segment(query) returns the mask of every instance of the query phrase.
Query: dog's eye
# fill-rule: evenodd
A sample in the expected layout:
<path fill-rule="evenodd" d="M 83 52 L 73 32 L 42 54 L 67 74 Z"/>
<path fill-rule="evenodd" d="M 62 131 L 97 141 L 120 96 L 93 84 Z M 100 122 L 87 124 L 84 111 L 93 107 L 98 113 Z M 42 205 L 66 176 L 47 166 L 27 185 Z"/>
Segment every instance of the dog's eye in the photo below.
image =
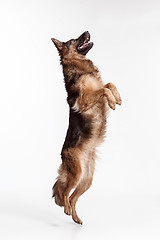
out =
<path fill-rule="evenodd" d="M 74 43 L 76 41 L 73 39 L 72 38 L 71 43 Z"/>

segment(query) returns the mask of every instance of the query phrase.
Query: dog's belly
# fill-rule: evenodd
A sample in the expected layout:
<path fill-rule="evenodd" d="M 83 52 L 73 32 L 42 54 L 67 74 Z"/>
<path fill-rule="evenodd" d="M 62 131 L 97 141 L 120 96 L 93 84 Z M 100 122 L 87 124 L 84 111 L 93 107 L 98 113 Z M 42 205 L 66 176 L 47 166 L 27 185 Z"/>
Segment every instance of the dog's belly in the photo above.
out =
<path fill-rule="evenodd" d="M 106 128 L 106 120 L 108 109 L 108 105 L 104 102 L 103 104 L 97 105 L 92 108 L 85 113 L 88 116 L 92 117 L 91 130 L 91 134 L 89 139 L 85 139 L 82 145 L 82 153 L 80 161 L 81 163 L 81 167 L 82 173 L 80 181 L 80 183 L 85 182 L 92 181 L 93 176 L 95 168 L 96 151 L 96 147 L 103 142 L 105 136 Z"/>
<path fill-rule="evenodd" d="M 90 180 L 92 180 L 95 168 L 95 150 L 90 147 L 92 146 L 87 146 L 91 148 L 88 150 L 89 149 L 84 150 L 80 161 L 81 161 L 81 170 L 82 170 L 80 182 Z"/>
<path fill-rule="evenodd" d="M 98 103 L 93 107 L 87 111 L 86 111 L 85 115 L 88 117 L 90 116 L 91 120 L 92 118 L 91 127 L 91 135 L 94 140 L 96 146 L 100 141 L 100 144 L 103 140 L 105 136 L 106 130 L 106 124 L 107 114 L 109 110 L 109 108 L 106 102 L 104 101 L 102 101 Z M 97 144 L 96 143 L 97 140 Z"/>

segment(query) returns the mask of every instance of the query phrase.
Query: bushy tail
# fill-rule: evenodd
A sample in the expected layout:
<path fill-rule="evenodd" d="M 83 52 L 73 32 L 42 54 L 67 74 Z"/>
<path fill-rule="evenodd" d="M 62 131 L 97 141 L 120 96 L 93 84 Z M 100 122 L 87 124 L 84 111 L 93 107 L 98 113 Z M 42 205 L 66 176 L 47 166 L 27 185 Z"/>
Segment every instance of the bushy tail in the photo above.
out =
<path fill-rule="evenodd" d="M 53 191 L 53 195 L 51 196 L 55 198 L 55 203 L 60 206 L 64 206 L 64 196 L 63 194 L 64 190 L 64 186 L 62 182 L 58 179 L 55 183 L 52 189 Z"/>

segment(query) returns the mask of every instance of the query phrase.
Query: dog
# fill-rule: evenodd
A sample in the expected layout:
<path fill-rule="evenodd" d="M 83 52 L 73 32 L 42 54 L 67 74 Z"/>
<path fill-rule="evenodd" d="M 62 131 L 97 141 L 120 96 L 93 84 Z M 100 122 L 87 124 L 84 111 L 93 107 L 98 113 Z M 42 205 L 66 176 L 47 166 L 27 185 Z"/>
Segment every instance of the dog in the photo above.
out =
<path fill-rule="evenodd" d="M 58 51 L 63 71 L 65 87 L 68 95 L 67 100 L 70 109 L 69 124 L 65 140 L 63 145 L 61 154 L 62 162 L 58 171 L 59 175 L 53 187 L 53 196 L 57 205 L 64 207 L 64 212 L 68 215 L 72 215 L 72 219 L 78 224 L 82 224 L 82 220 L 78 216 L 76 210 L 76 203 L 78 199 L 91 185 L 95 168 L 96 148 L 104 139 L 106 131 L 106 119 L 109 108 L 115 110 L 117 104 L 121 105 L 121 98 L 117 89 L 113 83 L 103 84 L 99 71 L 94 65 L 92 61 L 86 58 L 86 55 L 93 46 L 93 42 L 90 41 L 90 35 L 88 31 L 85 31 L 81 36 L 76 39 L 72 39 L 66 42 L 62 42 L 54 38 L 51 39 Z M 73 193 L 70 196 L 71 189 L 74 189 Z"/>

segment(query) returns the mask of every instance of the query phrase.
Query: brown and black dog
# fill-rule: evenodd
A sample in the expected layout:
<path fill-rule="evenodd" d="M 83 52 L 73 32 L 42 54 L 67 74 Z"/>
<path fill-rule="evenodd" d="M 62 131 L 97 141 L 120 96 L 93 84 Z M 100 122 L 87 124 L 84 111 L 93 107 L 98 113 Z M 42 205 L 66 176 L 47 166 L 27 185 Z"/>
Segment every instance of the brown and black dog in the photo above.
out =
<path fill-rule="evenodd" d="M 78 198 L 91 186 L 95 168 L 96 148 L 104 140 L 106 129 L 106 119 L 109 108 L 115 109 L 116 105 L 117 104 L 121 105 L 121 97 L 115 86 L 111 83 L 104 85 L 98 70 L 91 61 L 85 57 L 88 51 L 92 48 L 93 44 L 90 40 L 90 35 L 88 31 L 86 31 L 77 39 L 72 39 L 66 42 L 61 42 L 53 38 L 52 40 L 58 50 L 60 57 L 60 61 L 62 65 L 66 90 L 68 95 L 67 99 L 70 109 L 69 126 L 61 154 L 62 162 L 58 171 L 59 175 L 56 182 L 53 187 L 53 197 L 55 197 L 55 202 L 60 206 L 64 206 L 64 212 L 69 215 L 72 215 L 73 220 L 77 223 L 82 224 L 81 220 L 77 215 L 75 207 Z M 75 189 L 71 195 L 70 195 L 71 189 Z"/>

